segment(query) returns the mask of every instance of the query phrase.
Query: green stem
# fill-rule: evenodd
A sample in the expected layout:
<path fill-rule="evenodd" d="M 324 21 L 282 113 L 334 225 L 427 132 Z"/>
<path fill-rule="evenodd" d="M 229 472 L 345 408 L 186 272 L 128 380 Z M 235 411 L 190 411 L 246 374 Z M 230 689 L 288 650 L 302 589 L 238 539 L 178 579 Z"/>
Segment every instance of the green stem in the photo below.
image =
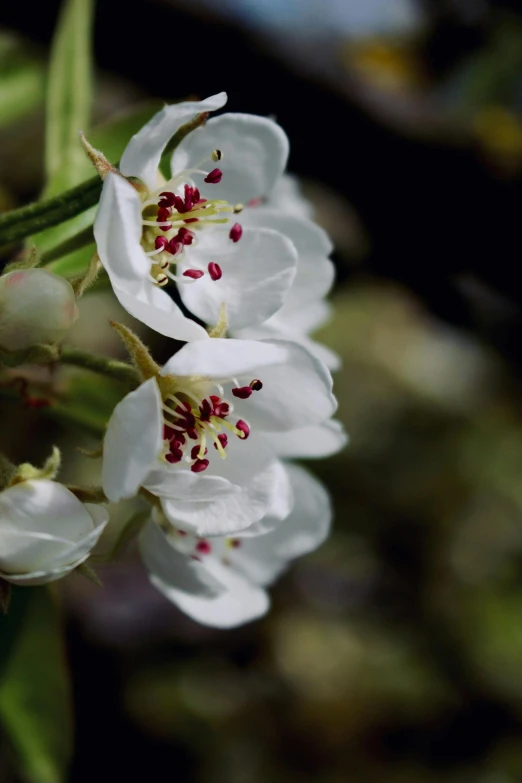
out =
<path fill-rule="evenodd" d="M 48 200 L 40 201 L 0 215 L 0 247 L 37 233 L 45 229 L 59 224 L 85 211 L 96 204 L 99 200 L 103 183 L 97 176 L 85 182 Z"/>
<path fill-rule="evenodd" d="M 92 225 L 52 248 L 41 256 L 40 266 L 44 266 L 55 260 L 59 259 L 68 254 L 94 243 L 93 227 Z"/>
<path fill-rule="evenodd" d="M 66 364 L 84 368 L 102 375 L 112 378 L 120 380 L 134 387 L 139 386 L 139 378 L 137 373 L 133 367 L 127 363 L 90 353 L 74 347 L 66 346 L 62 349 L 60 360 L 61 364 Z"/>

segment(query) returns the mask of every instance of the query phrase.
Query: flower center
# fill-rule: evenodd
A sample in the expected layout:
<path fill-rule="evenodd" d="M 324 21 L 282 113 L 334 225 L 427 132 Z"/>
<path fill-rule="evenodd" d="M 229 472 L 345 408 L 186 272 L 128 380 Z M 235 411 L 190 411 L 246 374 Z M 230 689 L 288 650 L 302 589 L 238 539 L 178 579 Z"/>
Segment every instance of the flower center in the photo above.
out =
<path fill-rule="evenodd" d="M 234 409 L 232 402 L 226 399 L 224 390 L 220 383 L 198 379 L 194 383 L 176 384 L 175 392 L 166 392 L 163 403 L 164 419 L 164 446 L 163 459 L 172 465 L 184 461 L 190 464 L 192 472 L 200 473 L 209 467 L 208 446 L 212 445 L 222 458 L 226 458 L 229 433 L 244 441 L 250 434 L 250 427 L 243 419 L 237 419 L 234 424 L 229 418 Z M 236 379 L 225 379 L 233 381 L 232 395 L 239 399 L 248 399 L 253 392 L 261 391 L 263 384 L 259 379 L 252 380 L 248 386 L 240 386 Z M 205 393 L 215 387 L 219 394 L 211 394 Z"/>
<path fill-rule="evenodd" d="M 233 206 L 224 200 L 203 198 L 193 179 L 193 175 L 203 175 L 205 183 L 209 185 L 220 183 L 223 172 L 218 168 L 206 171 L 198 167 L 205 163 L 205 158 L 194 168 L 184 170 L 175 175 L 164 185 L 162 190 L 151 194 L 142 205 L 142 222 L 143 226 L 142 245 L 146 253 L 151 258 L 151 278 L 156 285 L 163 286 L 167 285 L 169 278 L 178 283 L 193 283 L 207 273 L 214 282 L 222 278 L 222 270 L 218 263 L 211 261 L 205 269 L 195 264 L 180 276 L 173 273 L 171 267 L 186 259 L 187 248 L 197 244 L 197 231 L 228 223 L 231 215 L 236 214 L 242 210 L 242 205 Z M 229 238 L 236 243 L 242 236 L 242 226 L 236 222 L 229 231 Z M 222 151 L 214 150 L 210 157 L 215 162 L 222 159 Z"/>

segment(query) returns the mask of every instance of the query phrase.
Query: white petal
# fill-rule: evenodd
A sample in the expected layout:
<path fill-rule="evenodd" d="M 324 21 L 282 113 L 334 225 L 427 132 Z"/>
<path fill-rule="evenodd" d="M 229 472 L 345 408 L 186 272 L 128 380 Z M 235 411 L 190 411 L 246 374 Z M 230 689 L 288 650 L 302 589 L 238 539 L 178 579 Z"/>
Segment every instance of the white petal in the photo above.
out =
<path fill-rule="evenodd" d="M 341 357 L 327 346 L 315 340 L 307 338 L 300 338 L 299 342 L 312 355 L 326 366 L 331 372 L 339 370 L 342 365 Z"/>
<path fill-rule="evenodd" d="M 241 216 L 241 222 L 244 228 L 248 227 L 271 228 L 288 237 L 296 248 L 298 255 L 297 273 L 290 292 L 285 302 L 283 310 L 304 309 L 306 305 L 323 297 L 328 293 L 334 281 L 335 269 L 328 256 L 332 251 L 332 244 L 326 232 L 310 220 L 286 215 L 269 209 L 252 207 L 245 209 Z"/>
<path fill-rule="evenodd" d="M 302 458 L 323 458 L 333 455 L 345 447 L 348 442 L 348 437 L 344 431 L 342 423 L 335 420 L 329 420 L 318 426 L 294 430 L 289 432 L 271 433 L 265 437 L 271 448 L 281 457 L 301 459 Z"/>
<path fill-rule="evenodd" d="M 201 101 L 183 102 L 167 106 L 159 112 L 136 134 L 132 137 L 123 154 L 120 164 L 120 170 L 126 176 L 133 176 L 142 180 L 152 192 L 158 185 L 158 169 L 162 153 L 167 143 L 180 127 L 186 123 L 197 114 L 205 112 L 215 111 L 226 105 L 227 97 L 226 93 L 222 92 Z"/>
<path fill-rule="evenodd" d="M 189 268 L 192 264 L 207 269 L 209 261 L 215 261 L 221 266 L 222 278 L 214 282 L 207 273 L 194 284 L 179 287 L 180 294 L 186 307 L 203 321 L 213 325 L 217 323 L 221 304 L 225 302 L 229 328 L 233 329 L 260 323 L 268 319 L 282 307 L 294 281 L 297 265 L 297 255 L 292 243 L 281 234 L 274 230 L 253 228 L 245 230 L 239 242 L 233 243 L 228 237 L 228 233 L 215 232 L 207 235 L 199 246 L 189 250 L 184 267 Z M 220 242 L 215 243 L 220 235 Z"/>
<path fill-rule="evenodd" d="M 293 507 L 295 500 L 289 474 L 285 466 L 282 462 L 278 461 L 273 464 L 272 470 L 273 490 L 272 494 L 273 504 L 267 511 L 264 516 L 240 532 L 241 538 L 246 537 L 255 537 L 269 533 L 277 527 L 290 513 Z"/>
<path fill-rule="evenodd" d="M 238 218 L 242 225 L 251 227 L 268 228 L 278 231 L 288 237 L 294 244 L 299 255 L 305 255 L 315 257 L 327 256 L 333 251 L 333 245 L 327 233 L 313 221 L 305 218 L 287 214 L 279 210 L 267 207 L 247 206 Z"/>
<path fill-rule="evenodd" d="M 187 137 L 174 153 L 172 161 L 172 171 L 177 172 L 196 165 L 203 158 L 208 158 L 214 149 L 220 149 L 223 153 L 223 159 L 216 164 L 208 163 L 213 167 L 219 167 L 224 174 L 220 183 L 208 186 L 209 195 L 205 192 L 205 196 L 209 198 L 225 199 L 231 203 L 247 203 L 249 200 L 267 195 L 272 189 L 282 174 L 287 162 L 289 147 L 287 136 L 278 124 L 267 118 L 253 115 L 228 113 L 208 121 L 205 126 L 197 129 Z"/>
<path fill-rule="evenodd" d="M 161 375 L 171 375 L 184 376 L 197 375 L 212 378 L 219 378 L 252 373 L 263 367 L 278 364 L 282 364 L 287 360 L 288 356 L 285 346 L 276 343 L 234 340 L 223 338 L 213 338 L 208 341 L 198 341 L 187 344 L 170 359 L 161 370 Z"/>
<path fill-rule="evenodd" d="M 276 556 L 285 559 L 291 559 L 302 556 L 314 550 L 322 544 L 329 534 L 331 524 L 332 512 L 329 494 L 321 482 L 300 466 L 288 464 L 287 468 L 293 490 L 295 501 L 292 511 L 286 519 L 269 535 L 271 539 L 271 545 Z"/>
<path fill-rule="evenodd" d="M 94 232 L 99 256 L 110 278 L 112 285 L 128 293 L 137 293 L 147 281 L 151 266 L 151 262 L 140 245 L 142 232 L 141 202 L 137 192 L 127 180 L 117 174 L 109 173 L 104 183 L 94 226 Z"/>
<path fill-rule="evenodd" d="M 162 448 L 163 436 L 162 401 L 155 378 L 151 378 L 125 397 L 116 407 L 110 420 L 104 442 L 103 461 L 103 486 L 106 496 L 113 502 L 133 496 L 154 466 Z"/>
<path fill-rule="evenodd" d="M 287 299 L 282 308 L 272 317 L 260 325 L 231 330 L 233 336 L 239 339 L 261 340 L 274 339 L 286 339 L 305 344 L 307 334 L 314 331 L 325 323 L 331 317 L 331 305 L 322 299 L 310 303 L 302 308 L 295 308 L 294 303 L 290 306 Z"/>
<path fill-rule="evenodd" d="M 231 535 L 247 528 L 261 519 L 270 511 L 273 517 L 281 519 L 287 516 L 292 506 L 293 498 L 286 472 L 279 461 L 274 461 L 253 477 L 249 483 L 242 487 L 241 492 L 232 496 L 222 497 L 210 502 L 182 503 L 163 498 L 162 507 L 170 522 L 186 532 L 199 536 L 220 536 Z"/>
<path fill-rule="evenodd" d="M 280 347 L 285 353 L 284 361 L 257 369 L 255 377 L 262 381 L 264 387 L 246 400 L 235 400 L 235 414 L 246 420 L 251 425 L 265 431 L 278 432 L 301 428 L 319 423 L 331 417 L 336 410 L 337 402 L 332 393 L 332 378 L 327 368 L 307 351 L 304 347 L 293 342 L 281 341 L 252 343 L 252 345 Z M 246 344 L 248 341 L 237 341 Z"/>
<path fill-rule="evenodd" d="M 164 596 L 196 621 L 204 625 L 222 629 L 235 627 L 257 619 L 267 612 L 269 605 L 269 600 L 265 591 L 258 586 L 252 584 L 230 568 L 207 559 L 202 566 L 224 586 L 225 590 L 216 596 L 209 598 L 197 593 L 180 590 L 176 584 L 172 585 L 170 580 L 151 576 L 151 581 Z"/>
<path fill-rule="evenodd" d="M 220 582 L 211 576 L 208 572 L 200 563 L 175 549 L 171 544 L 168 538 L 155 522 L 150 521 L 141 533 L 139 543 L 141 556 L 153 583 L 159 582 L 168 584 L 170 588 L 184 591 L 209 598 L 220 594 L 224 589 Z"/>
<path fill-rule="evenodd" d="M 312 219 L 314 210 L 312 204 L 302 195 L 299 183 L 296 177 L 285 173 L 278 181 L 265 202 L 267 208 L 277 210 L 287 215 Z M 260 209 L 264 209 L 263 205 L 261 205 Z"/>
<path fill-rule="evenodd" d="M 114 286 L 114 292 L 120 303 L 132 316 L 160 334 L 177 340 L 189 342 L 193 340 L 208 339 L 209 335 L 205 329 L 194 321 L 184 316 L 179 307 L 166 292 L 152 283 L 150 285 L 144 286 L 137 296 L 126 293 Z"/>
<path fill-rule="evenodd" d="M 328 493 L 320 482 L 300 467 L 288 464 L 287 468 L 293 490 L 295 501 L 291 513 L 268 534 L 250 538 L 241 538 L 241 546 L 234 550 L 232 565 L 251 580 L 264 585 L 273 581 L 285 567 L 286 561 L 303 555 L 317 548 L 328 536 L 331 523 L 331 506 Z"/>
<path fill-rule="evenodd" d="M 225 495 L 232 495 L 239 492 L 239 488 L 225 477 L 196 473 L 186 469 L 182 469 L 179 465 L 163 465 L 150 472 L 143 484 L 149 491 L 158 496 L 163 496 L 181 501 L 193 501 L 208 500 Z"/>

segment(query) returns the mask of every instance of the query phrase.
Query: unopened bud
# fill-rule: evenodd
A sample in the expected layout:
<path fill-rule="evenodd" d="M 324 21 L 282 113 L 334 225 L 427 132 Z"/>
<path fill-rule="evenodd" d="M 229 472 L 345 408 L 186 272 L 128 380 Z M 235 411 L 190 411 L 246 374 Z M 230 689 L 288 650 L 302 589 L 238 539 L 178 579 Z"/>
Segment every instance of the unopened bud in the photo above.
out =
<path fill-rule="evenodd" d="M 68 281 L 48 271 L 41 269 L 28 269 L 11 272 L 0 277 L 0 346 L 9 351 L 23 350 L 37 344 L 53 344 L 62 340 L 78 316 L 78 312 L 73 289 Z"/>

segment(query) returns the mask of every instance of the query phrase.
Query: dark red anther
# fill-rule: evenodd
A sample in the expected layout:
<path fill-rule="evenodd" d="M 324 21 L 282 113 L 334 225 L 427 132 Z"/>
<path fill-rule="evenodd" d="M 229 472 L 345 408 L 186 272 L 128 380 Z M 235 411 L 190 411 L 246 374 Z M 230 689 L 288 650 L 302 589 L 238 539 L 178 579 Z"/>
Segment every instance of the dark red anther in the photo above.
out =
<path fill-rule="evenodd" d="M 217 435 L 217 439 L 218 439 L 223 449 L 227 448 L 228 442 L 228 438 L 226 434 L 224 433 L 220 433 L 222 434 Z M 215 447 L 217 451 L 217 445 L 218 444 L 214 443 L 214 447 Z"/>
<path fill-rule="evenodd" d="M 162 198 L 158 201 L 158 207 L 162 208 L 165 207 L 170 207 L 174 206 L 175 200 L 175 194 L 171 192 L 163 192 L 159 194 Z"/>
<path fill-rule="evenodd" d="M 230 547 L 233 548 L 239 548 L 241 545 L 241 540 L 239 539 L 230 539 L 229 542 Z"/>
<path fill-rule="evenodd" d="M 232 389 L 232 394 L 236 397 L 240 399 L 247 399 L 252 395 L 252 390 L 250 386 L 241 387 Z"/>
<path fill-rule="evenodd" d="M 176 435 L 177 434 L 176 430 L 168 425 L 165 424 L 163 428 L 163 439 L 169 441 L 173 439 Z"/>
<path fill-rule="evenodd" d="M 187 209 L 183 200 L 180 196 L 176 195 L 174 197 L 174 206 L 179 213 L 184 213 L 188 210 Z"/>
<path fill-rule="evenodd" d="M 216 184 L 220 182 L 222 178 L 222 172 L 219 168 L 215 168 L 205 177 L 204 182 L 210 184 Z"/>
<path fill-rule="evenodd" d="M 207 459 L 198 459 L 193 463 L 191 467 L 191 471 L 197 473 L 202 472 L 207 469 L 209 464 L 209 460 Z"/>
<path fill-rule="evenodd" d="M 190 211 L 193 207 L 194 195 L 194 188 L 187 184 L 184 185 L 185 203 L 185 207 L 186 211 Z"/>
<path fill-rule="evenodd" d="M 190 439 L 194 440 L 198 440 L 199 438 L 199 436 L 197 430 L 193 429 L 187 429 L 187 434 Z"/>
<path fill-rule="evenodd" d="M 213 408 L 207 398 L 205 398 L 200 406 L 200 416 L 203 421 L 209 421 L 210 417 L 213 412 Z"/>
<path fill-rule="evenodd" d="M 230 411 L 230 407 L 228 403 L 223 402 L 215 405 L 214 408 L 214 415 L 220 418 L 224 418 L 228 415 Z"/>
<path fill-rule="evenodd" d="M 183 276 L 185 276 L 195 280 L 200 279 L 204 274 L 204 272 L 200 270 L 190 269 L 189 269 L 184 272 L 183 271 Z"/>
<path fill-rule="evenodd" d="M 242 439 L 246 439 L 249 435 L 250 433 L 250 429 L 248 425 L 242 420 L 238 420 L 235 425 L 238 430 L 243 433 L 242 438 Z"/>
<path fill-rule="evenodd" d="M 170 463 L 170 464 L 174 464 L 178 463 L 182 460 L 183 456 L 181 449 L 177 448 L 172 448 L 172 445 L 169 453 L 167 453 L 165 457 L 166 461 Z"/>
<path fill-rule="evenodd" d="M 157 220 L 157 222 L 161 223 L 169 220 L 171 214 L 171 210 L 168 208 L 162 207 L 158 209 Z"/>
<path fill-rule="evenodd" d="M 155 249 L 158 250 L 164 250 L 169 243 L 165 236 L 157 236 L 155 240 Z"/>
<path fill-rule="evenodd" d="M 185 219 L 183 222 L 187 224 L 189 223 L 193 223 L 198 222 L 198 218 L 188 218 L 190 219 Z"/>
<path fill-rule="evenodd" d="M 184 245 L 191 245 L 193 241 L 194 237 L 194 233 L 185 227 L 181 227 L 178 231 L 177 235 L 176 235 L 175 239 L 180 242 Z"/>
<path fill-rule="evenodd" d="M 201 447 L 197 445 L 192 447 L 191 452 L 191 457 L 193 460 L 199 458 L 200 448 Z M 204 454 L 205 456 L 208 452 L 208 449 L 206 448 L 205 447 Z"/>
<path fill-rule="evenodd" d="M 229 235 L 230 239 L 235 243 L 241 239 L 243 231 L 242 227 L 239 223 L 235 223 L 230 230 Z"/>
<path fill-rule="evenodd" d="M 211 545 L 209 541 L 205 539 L 200 539 L 195 546 L 195 550 L 200 554 L 206 555 L 211 553 Z"/>
<path fill-rule="evenodd" d="M 180 242 L 176 241 L 176 238 L 172 238 L 168 243 L 168 244 L 166 248 L 167 252 L 168 252 L 173 255 L 176 255 L 181 251 L 182 245 Z"/>
<path fill-rule="evenodd" d="M 263 384 L 259 379 L 255 379 L 250 382 L 250 388 L 254 391 L 258 391 L 262 389 L 263 388 Z"/>
<path fill-rule="evenodd" d="M 211 278 L 214 282 L 222 278 L 222 271 L 220 266 L 214 262 L 210 262 L 208 265 L 208 271 Z"/>

